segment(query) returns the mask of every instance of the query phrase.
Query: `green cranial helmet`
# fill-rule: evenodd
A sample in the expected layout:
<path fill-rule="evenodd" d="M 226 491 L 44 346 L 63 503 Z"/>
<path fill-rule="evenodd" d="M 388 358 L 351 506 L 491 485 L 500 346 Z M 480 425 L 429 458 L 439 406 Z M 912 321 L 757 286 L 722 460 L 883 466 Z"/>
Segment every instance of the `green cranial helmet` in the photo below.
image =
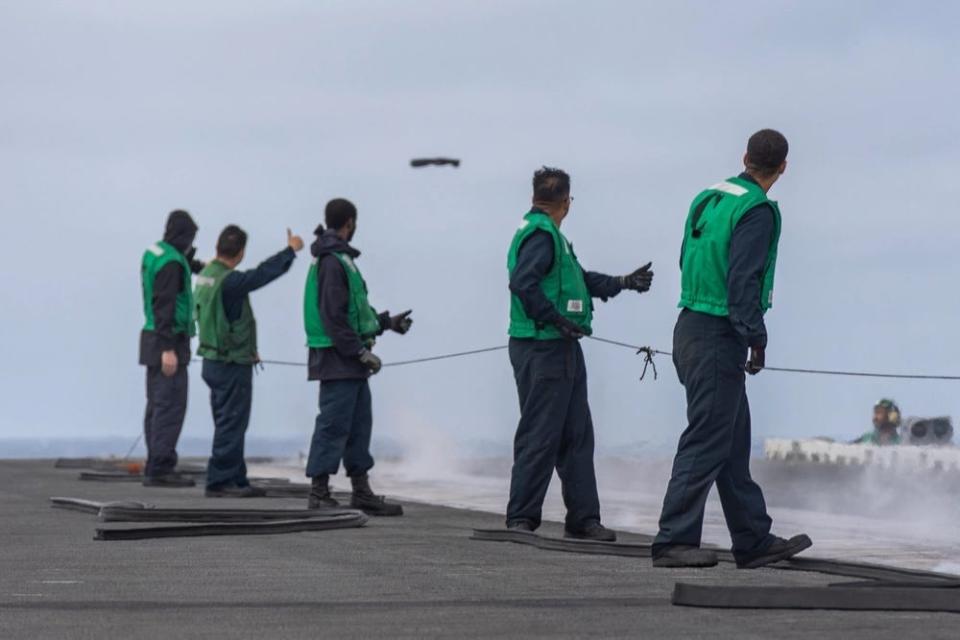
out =
<path fill-rule="evenodd" d="M 881 408 L 886 411 L 887 415 L 888 424 L 897 427 L 899 427 L 901 423 L 901 416 L 899 407 L 893 399 L 883 398 L 874 407 L 875 411 Z"/>

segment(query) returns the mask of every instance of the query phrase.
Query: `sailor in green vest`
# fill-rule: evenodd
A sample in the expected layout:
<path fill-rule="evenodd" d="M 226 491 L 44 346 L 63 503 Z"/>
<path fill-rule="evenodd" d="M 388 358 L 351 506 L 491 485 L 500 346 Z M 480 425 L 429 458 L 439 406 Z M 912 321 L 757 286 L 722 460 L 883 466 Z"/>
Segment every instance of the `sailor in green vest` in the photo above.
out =
<path fill-rule="evenodd" d="M 873 429 L 855 440 L 853 444 L 869 444 L 881 446 L 902 444 L 902 440 L 899 432 L 902 420 L 900 410 L 894 400 L 883 398 L 875 405 L 873 411 Z"/>
<path fill-rule="evenodd" d="M 565 536 L 574 538 L 612 541 L 616 533 L 602 526 L 594 466 L 594 431 L 588 403 L 585 362 L 578 339 L 590 334 L 594 298 L 608 299 L 627 289 L 639 292 L 649 291 L 653 276 L 649 263 L 626 276 L 611 276 L 583 270 L 570 243 L 559 229 L 572 204 L 569 174 L 559 169 L 544 167 L 533 174 L 533 207 L 525 214 L 510 246 L 507 262 L 511 295 L 509 354 L 518 391 L 521 415 L 514 442 L 514 458 L 506 523 L 509 529 L 532 532 L 541 524 L 542 503 L 555 469 L 560 479 L 566 509 Z"/>
<path fill-rule="evenodd" d="M 785 171 L 788 143 L 782 134 L 766 128 L 754 134 L 748 141 L 743 173 L 704 189 L 693 201 L 687 214 L 681 251 L 681 311 L 674 331 L 673 358 L 679 379 L 686 389 L 688 426 L 680 438 L 652 552 L 654 567 L 714 566 L 717 562 L 716 552 L 700 548 L 705 501 L 715 482 L 731 537 L 733 555 L 739 568 L 755 568 L 791 557 L 812 544 L 804 533 L 788 540 L 773 536 L 762 491 L 750 476 L 751 423 L 745 385 L 745 371 L 753 375 L 764 368 L 767 340 L 764 313 L 771 308 L 782 218 L 777 203 L 767 197 L 767 192 Z"/>
<path fill-rule="evenodd" d="M 247 233 L 236 225 L 228 225 L 221 233 L 216 244 L 216 257 L 196 277 L 195 300 L 199 334 L 198 355 L 203 358 L 202 376 L 209 388 L 214 425 L 212 453 L 208 463 L 205 496 L 210 497 L 258 497 L 264 492 L 250 485 L 244 460 L 244 444 L 251 411 L 253 366 L 259 362 L 256 323 L 248 295 L 268 284 L 288 271 L 298 252 L 304 247 L 302 239 L 287 229 L 287 247 L 250 270 L 238 271 L 237 267 L 244 258 L 247 239 Z"/>
<path fill-rule="evenodd" d="M 203 264 L 193 259 L 195 250 L 192 246 L 198 227 L 187 211 L 175 210 L 168 215 L 163 240 L 147 248 L 141 260 L 141 283 L 145 321 L 140 337 L 139 362 L 146 367 L 146 407 L 144 421 L 144 436 L 147 452 L 144 485 L 152 487 L 191 487 L 195 481 L 175 472 L 178 458 L 176 449 L 186 411 L 188 383 L 187 367 L 191 356 L 190 339 L 195 333 L 192 296 L 191 274 L 201 269 Z"/>
<path fill-rule="evenodd" d="M 329 477 L 338 472 L 341 461 L 352 484 L 351 506 L 372 515 L 391 516 L 402 515 L 402 507 L 374 494 L 369 484 L 368 473 L 375 463 L 370 453 L 372 425 L 371 395 L 368 378 L 380 370 L 381 361 L 372 351 L 375 338 L 388 329 L 403 335 L 412 327 L 411 310 L 391 316 L 389 312 L 377 313 L 369 302 L 367 286 L 356 262 L 361 253 L 349 244 L 357 228 L 357 209 L 350 201 L 339 198 L 327 203 L 325 210 L 326 229 L 320 224 L 315 231 L 316 240 L 310 248 L 314 259 L 307 276 L 304 299 L 304 323 L 309 350 L 308 379 L 320 381 L 319 407 L 307 462 L 306 475 L 311 478 L 312 487 L 308 502 L 308 508 L 336 507 L 340 503 L 330 495 Z"/>

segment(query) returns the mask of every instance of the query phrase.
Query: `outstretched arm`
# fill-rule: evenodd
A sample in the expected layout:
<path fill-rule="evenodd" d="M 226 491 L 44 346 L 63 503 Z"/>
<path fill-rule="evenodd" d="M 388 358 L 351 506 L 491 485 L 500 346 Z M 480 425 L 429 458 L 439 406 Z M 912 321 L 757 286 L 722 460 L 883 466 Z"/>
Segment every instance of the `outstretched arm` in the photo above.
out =
<path fill-rule="evenodd" d="M 223 292 L 225 296 L 243 296 L 268 284 L 288 271 L 295 258 L 295 252 L 290 246 L 260 263 L 256 268 L 243 271 L 235 271 L 226 277 L 223 284 Z"/>

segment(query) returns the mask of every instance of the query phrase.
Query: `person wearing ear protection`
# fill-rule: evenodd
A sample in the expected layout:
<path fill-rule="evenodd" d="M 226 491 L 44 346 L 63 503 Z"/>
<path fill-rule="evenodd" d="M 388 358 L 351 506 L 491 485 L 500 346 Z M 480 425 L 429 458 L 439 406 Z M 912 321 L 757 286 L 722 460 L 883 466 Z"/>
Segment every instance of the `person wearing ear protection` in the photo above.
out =
<path fill-rule="evenodd" d="M 899 431 L 902 420 L 900 410 L 894 400 L 883 398 L 875 405 L 873 411 L 873 429 L 854 441 L 855 444 L 869 444 L 881 446 L 901 444 L 902 440 Z"/>

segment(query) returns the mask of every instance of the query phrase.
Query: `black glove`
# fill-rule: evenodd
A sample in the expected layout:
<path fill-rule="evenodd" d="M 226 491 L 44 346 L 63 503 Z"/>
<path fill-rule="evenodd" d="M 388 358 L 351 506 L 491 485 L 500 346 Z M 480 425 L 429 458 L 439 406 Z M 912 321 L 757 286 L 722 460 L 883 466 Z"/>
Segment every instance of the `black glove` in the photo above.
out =
<path fill-rule="evenodd" d="M 206 265 L 203 261 L 195 259 L 196 252 L 197 250 L 195 246 L 191 246 L 184 255 L 191 269 L 191 273 L 199 273 Z"/>
<path fill-rule="evenodd" d="M 765 365 L 765 347 L 761 346 L 755 346 L 750 349 L 749 359 L 745 367 L 747 372 L 751 375 L 755 375 L 763 369 Z"/>
<path fill-rule="evenodd" d="M 653 263 L 648 263 L 628 275 L 622 276 L 618 278 L 622 288 L 640 292 L 644 292 L 649 290 L 651 286 L 654 274 L 650 269 Z"/>
<path fill-rule="evenodd" d="M 562 316 L 560 316 L 553 322 L 564 338 L 572 340 L 578 340 L 586 335 L 583 328 L 573 322 Z"/>
<path fill-rule="evenodd" d="M 411 327 L 413 320 L 409 317 L 413 310 L 408 310 L 400 314 L 389 317 L 389 328 L 393 331 L 402 335 L 407 333 Z"/>
<path fill-rule="evenodd" d="M 381 369 L 382 365 L 380 358 L 364 347 L 358 355 L 360 362 L 368 368 L 374 375 Z"/>

